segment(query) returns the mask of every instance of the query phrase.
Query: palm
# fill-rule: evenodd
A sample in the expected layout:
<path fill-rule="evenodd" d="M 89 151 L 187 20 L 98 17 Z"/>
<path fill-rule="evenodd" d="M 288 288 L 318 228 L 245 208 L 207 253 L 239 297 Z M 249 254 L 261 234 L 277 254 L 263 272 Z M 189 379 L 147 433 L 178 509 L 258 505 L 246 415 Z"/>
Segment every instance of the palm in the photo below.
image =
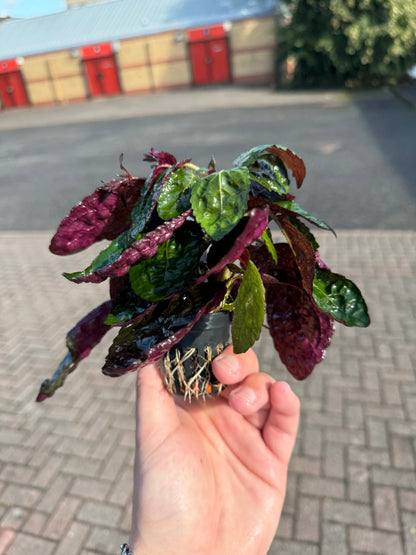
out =
<path fill-rule="evenodd" d="M 211 399 L 204 403 L 187 403 L 179 400 L 176 404 L 155 379 L 153 391 L 169 413 L 162 426 L 158 416 L 151 426 L 144 422 L 147 401 L 143 399 L 142 410 L 138 410 L 138 428 L 139 451 L 136 461 L 135 502 L 134 512 L 143 552 L 155 553 L 224 554 L 265 554 L 275 532 L 283 503 L 289 454 L 274 449 L 279 433 L 269 407 L 247 418 L 237 413 L 224 398 Z M 283 415 L 280 435 L 284 445 L 286 441 L 285 420 Z M 267 445 L 268 432 L 273 434 L 273 445 Z M 157 537 L 157 548 L 153 542 Z"/>

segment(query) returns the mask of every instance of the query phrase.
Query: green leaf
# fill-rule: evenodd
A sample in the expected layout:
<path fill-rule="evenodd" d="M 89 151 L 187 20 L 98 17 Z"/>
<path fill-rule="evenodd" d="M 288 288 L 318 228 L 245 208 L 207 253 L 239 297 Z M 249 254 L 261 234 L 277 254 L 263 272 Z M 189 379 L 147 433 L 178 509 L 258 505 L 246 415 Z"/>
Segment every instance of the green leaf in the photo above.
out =
<path fill-rule="evenodd" d="M 158 213 L 161 218 L 165 220 L 171 219 L 186 211 L 191 207 L 190 200 L 190 196 L 192 191 L 192 187 L 199 178 L 192 169 L 188 168 L 182 166 L 171 172 L 164 183 L 158 201 Z"/>
<path fill-rule="evenodd" d="M 129 322 L 141 315 L 152 306 L 152 301 L 147 301 L 137 296 L 132 289 L 129 280 L 127 280 L 122 290 L 114 302 L 111 311 L 104 322 L 108 325 L 115 325 Z"/>
<path fill-rule="evenodd" d="M 235 303 L 234 314 L 232 325 L 232 339 L 234 352 L 238 354 L 245 352 L 249 349 L 260 336 L 265 314 L 265 293 L 262 281 L 259 273 L 254 263 L 250 260 L 240 285 Z"/>
<path fill-rule="evenodd" d="M 250 173 L 252 181 L 257 183 L 271 192 L 277 193 L 280 197 L 288 192 L 288 188 L 285 184 L 285 186 L 280 185 L 283 181 L 283 177 L 282 181 L 278 181 L 280 175 L 271 177 L 266 174 L 261 173 L 256 171 L 255 172 L 251 171 Z"/>
<path fill-rule="evenodd" d="M 223 170 L 201 179 L 194 185 L 191 197 L 192 206 L 195 218 L 208 235 L 217 241 L 229 233 L 242 218 L 247 207 L 250 184 L 250 175 L 247 168 L 242 167 L 229 170 Z"/>
<path fill-rule="evenodd" d="M 165 172 L 158 175 L 156 180 L 153 184 L 150 177 L 147 179 L 146 184 L 142 191 L 141 195 L 133 209 L 131 215 L 131 220 L 132 222 L 129 231 L 129 237 L 132 242 L 136 240 L 139 233 L 142 232 L 146 224 L 149 220 L 153 212 L 153 210 L 161 192 Z"/>
<path fill-rule="evenodd" d="M 185 226 L 179 230 L 167 241 L 159 245 L 157 252 L 152 258 L 146 259 L 131 267 L 129 271 L 129 276 L 132 288 L 136 294 L 143 299 L 155 302 L 161 300 L 178 291 L 190 280 L 197 270 L 200 258 L 206 246 L 199 227 L 195 227 Z"/>
<path fill-rule="evenodd" d="M 310 214 L 302 208 L 296 203 L 291 201 L 279 201 L 275 203 L 281 207 L 294 213 L 302 217 L 311 223 L 312 223 L 318 227 L 330 231 L 336 236 L 336 234 L 332 227 L 322 220 Z"/>
<path fill-rule="evenodd" d="M 275 247 L 273 243 L 272 236 L 271 232 L 269 227 L 267 227 L 261 236 L 266 246 L 272 257 L 272 258 L 276 265 L 278 260 L 277 255 Z"/>
<path fill-rule="evenodd" d="M 246 166 L 248 167 L 253 165 L 260 157 L 266 153 L 266 149 L 274 145 L 260 145 L 250 149 L 250 150 L 245 152 L 241 154 L 232 162 L 235 167 L 242 166 Z"/>
<path fill-rule="evenodd" d="M 370 320 L 367 307 L 364 299 L 359 289 L 352 281 L 341 275 L 333 273 L 329 270 L 317 268 L 313 284 L 313 298 L 322 311 L 330 314 L 338 321 L 348 326 L 366 327 L 370 324 Z"/>
<path fill-rule="evenodd" d="M 254 148 L 241 155 L 234 161 L 234 165 L 249 167 L 252 180 L 261 185 L 271 192 L 275 192 L 281 195 L 289 193 L 289 181 L 286 167 L 279 157 L 266 151 L 274 146 L 272 145 L 263 145 Z"/>
<path fill-rule="evenodd" d="M 105 248 L 99 254 L 85 270 L 72 273 L 64 273 L 63 275 L 69 280 L 81 278 L 92 273 L 102 269 L 113 264 L 130 245 L 133 241 L 130 237 L 130 229 L 121 234 L 115 239 Z"/>
<path fill-rule="evenodd" d="M 280 194 L 285 194 L 290 192 L 289 181 L 286 169 L 283 163 L 278 159 L 269 154 L 258 160 L 255 167 L 256 173 L 259 171 L 269 185 L 270 189 L 269 190 L 276 192 Z"/>

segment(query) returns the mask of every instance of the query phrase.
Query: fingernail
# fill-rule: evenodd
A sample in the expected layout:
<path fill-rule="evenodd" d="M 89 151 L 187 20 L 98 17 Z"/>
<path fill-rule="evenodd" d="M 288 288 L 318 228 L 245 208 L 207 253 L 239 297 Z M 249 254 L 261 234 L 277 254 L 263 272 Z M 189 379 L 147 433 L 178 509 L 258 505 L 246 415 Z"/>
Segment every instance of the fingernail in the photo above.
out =
<path fill-rule="evenodd" d="M 239 364 L 238 360 L 235 356 L 225 355 L 221 354 L 214 359 L 215 364 L 220 363 L 223 369 L 224 367 L 228 373 L 233 376 L 238 374 L 239 370 Z"/>
<path fill-rule="evenodd" d="M 234 396 L 233 397 L 246 405 L 253 405 L 257 398 L 255 390 L 249 387 L 244 386 L 240 386 L 230 391 L 230 396 Z"/>

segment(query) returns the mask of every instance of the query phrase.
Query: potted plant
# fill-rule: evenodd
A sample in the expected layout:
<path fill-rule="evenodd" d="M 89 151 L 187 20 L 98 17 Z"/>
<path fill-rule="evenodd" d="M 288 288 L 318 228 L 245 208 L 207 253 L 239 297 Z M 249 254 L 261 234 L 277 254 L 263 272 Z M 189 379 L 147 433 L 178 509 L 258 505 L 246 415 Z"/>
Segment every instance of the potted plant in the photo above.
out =
<path fill-rule="evenodd" d="M 332 231 L 329 225 L 299 207 L 290 189 L 289 171 L 299 189 L 305 177 L 305 167 L 301 158 L 287 148 L 274 145 L 261 145 L 241 154 L 230 169 L 217 171 L 213 158 L 206 168 L 196 167 L 189 159 L 178 162 L 173 155 L 153 149 L 143 158 L 154 165 L 147 179 L 132 177 L 119 160 L 123 174 L 98 188 L 72 209 L 61 223 L 51 242 L 50 250 L 57 255 L 74 254 L 103 239 L 111 241 L 85 270 L 63 275 L 73 283 L 98 283 L 108 279 L 111 298 L 85 316 L 67 335 L 68 353 L 53 376 L 42 383 L 37 400 L 41 401 L 52 395 L 110 328 L 118 326 L 120 330 L 110 348 L 103 367 L 104 374 L 115 377 L 140 368 L 147 363 L 162 361 L 167 389 L 189 398 L 202 396 L 222 390 L 210 371 L 210 362 L 231 340 L 235 353 L 246 352 L 259 337 L 265 321 L 281 359 L 295 379 L 305 379 L 322 359 L 334 330 L 334 320 L 349 326 L 369 326 L 369 318 L 366 304 L 357 286 L 344 276 L 332 272 L 320 259 L 317 242 L 309 225 Z M 271 223 L 281 232 L 281 240 L 274 242 L 270 228 Z M 203 332 L 218 330 L 221 325 L 220 337 L 203 338 Z"/>

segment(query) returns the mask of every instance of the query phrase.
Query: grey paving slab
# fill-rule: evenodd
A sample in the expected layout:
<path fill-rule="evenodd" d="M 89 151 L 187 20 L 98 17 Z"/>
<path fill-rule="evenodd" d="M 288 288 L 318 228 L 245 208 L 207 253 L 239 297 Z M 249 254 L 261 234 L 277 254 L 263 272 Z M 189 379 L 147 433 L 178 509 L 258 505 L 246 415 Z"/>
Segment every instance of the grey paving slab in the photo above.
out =
<path fill-rule="evenodd" d="M 414 555 L 416 531 L 416 391 L 415 370 L 416 348 L 416 272 L 415 231 L 339 231 L 337 240 L 329 234 L 317 233 L 323 259 L 334 269 L 351 277 L 361 288 L 369 304 L 373 324 L 366 330 L 338 327 L 327 356 L 305 383 L 292 380 L 280 363 L 266 334 L 257 345 L 262 369 L 279 379 L 287 379 L 302 400 L 301 428 L 290 467 L 288 490 L 281 523 L 269 555 L 295 554 L 334 555 L 361 553 L 395 555 Z M 49 233 L 15 233 L 0 233 L 0 360 L 0 555 L 118 553 L 118 545 L 128 537 L 130 510 L 129 482 L 132 470 L 134 442 L 134 374 L 115 380 L 103 376 L 99 371 L 111 338 L 106 338 L 53 398 L 39 405 L 34 402 L 41 380 L 50 374 L 64 353 L 64 334 L 84 313 L 107 297 L 106 285 L 73 285 L 61 277 L 61 272 L 90 261 L 90 251 L 70 258 L 57 258 L 48 252 Z"/>

